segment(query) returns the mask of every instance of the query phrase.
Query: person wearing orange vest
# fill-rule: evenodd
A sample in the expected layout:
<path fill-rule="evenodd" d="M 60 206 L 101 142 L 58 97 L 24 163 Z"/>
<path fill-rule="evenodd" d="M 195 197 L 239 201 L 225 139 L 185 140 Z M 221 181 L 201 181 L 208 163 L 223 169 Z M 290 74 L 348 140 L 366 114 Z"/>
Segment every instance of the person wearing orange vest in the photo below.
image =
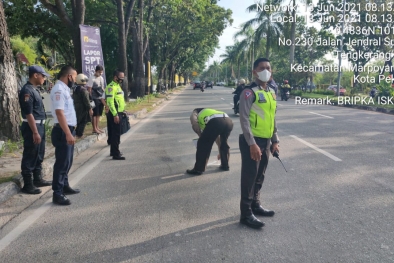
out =
<path fill-rule="evenodd" d="M 190 117 L 192 128 L 198 135 L 199 137 L 197 144 L 196 160 L 194 168 L 186 171 L 188 174 L 201 175 L 205 170 L 212 148 L 214 142 L 216 142 L 219 148 L 219 153 L 218 158 L 221 162 L 220 170 L 229 171 L 229 150 L 230 148 L 227 141 L 233 128 L 233 124 L 232 121 L 226 113 L 214 109 L 204 108 L 195 108 Z"/>
<path fill-rule="evenodd" d="M 241 212 L 240 223 L 241 223 L 253 228 L 261 228 L 265 224 L 255 217 L 255 215 L 264 216 L 273 216 L 275 212 L 271 210 L 264 209 L 260 203 L 260 192 L 264 179 L 270 153 L 279 152 L 279 139 L 277 134 L 276 119 L 276 94 L 274 89 L 270 88 L 268 83 L 272 78 L 271 74 L 272 72 L 270 61 L 265 58 L 259 58 L 254 62 L 253 69 L 253 74 L 257 79 L 248 86 L 246 86 L 240 97 L 240 122 L 243 133 L 239 138 L 239 146 L 242 158 L 241 175 L 241 195 L 240 208 Z"/>

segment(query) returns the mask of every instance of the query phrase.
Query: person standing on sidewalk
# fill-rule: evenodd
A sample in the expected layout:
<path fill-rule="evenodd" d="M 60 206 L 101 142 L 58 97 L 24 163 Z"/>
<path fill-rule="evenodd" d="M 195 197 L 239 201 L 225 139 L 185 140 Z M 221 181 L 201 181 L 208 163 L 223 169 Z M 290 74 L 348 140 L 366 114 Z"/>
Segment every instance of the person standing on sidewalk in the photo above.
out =
<path fill-rule="evenodd" d="M 253 74 L 257 79 L 248 86 L 246 86 L 240 97 L 240 122 L 243 133 L 239 137 L 239 146 L 242 160 L 241 173 L 241 195 L 240 208 L 241 212 L 240 223 L 241 223 L 253 228 L 260 228 L 264 226 L 264 223 L 257 219 L 254 215 L 267 216 L 273 216 L 276 212 L 262 208 L 260 201 L 260 193 L 269 159 L 269 154 L 279 150 L 279 141 L 277 133 L 276 120 L 276 99 L 275 90 L 269 87 L 268 83 L 271 78 L 272 72 L 270 62 L 267 58 L 259 58 L 254 62 L 253 69 Z"/>
<path fill-rule="evenodd" d="M 199 138 L 197 144 L 196 160 L 194 168 L 186 171 L 189 174 L 200 175 L 204 172 L 215 140 L 219 148 L 219 153 L 218 158 L 221 162 L 220 170 L 229 171 L 229 150 L 230 148 L 227 141 L 233 128 L 233 124 L 232 121 L 226 113 L 214 109 L 204 108 L 195 108 L 191 114 L 190 119 L 192 125 L 192 129 L 198 134 Z"/>
<path fill-rule="evenodd" d="M 22 88 L 19 94 L 19 102 L 23 121 L 21 127 L 21 131 L 24 142 L 23 154 L 21 164 L 21 173 L 24 181 L 24 185 L 21 191 L 28 194 L 40 194 L 41 190 L 35 187 L 49 186 L 53 183 L 42 179 L 42 164 L 45 153 L 45 125 L 46 115 L 41 95 L 36 89 L 43 84 L 46 78 L 50 76 L 42 67 L 34 65 L 29 67 L 29 80 Z"/>
<path fill-rule="evenodd" d="M 82 138 L 87 122 L 89 122 L 93 114 L 93 110 L 92 110 L 89 98 L 89 93 L 85 86 L 88 80 L 87 76 L 83 74 L 78 74 L 76 81 L 77 87 L 76 85 L 73 91 L 73 97 L 74 103 L 77 119 L 77 123 L 76 134 L 77 138 Z"/>
<path fill-rule="evenodd" d="M 70 89 L 74 86 L 77 75 L 76 70 L 70 66 L 63 66 L 59 73 L 59 79 L 51 91 L 50 95 L 52 106 L 52 113 L 54 124 L 51 135 L 52 143 L 55 148 L 55 158 L 56 158 L 53 171 L 53 177 L 52 188 L 54 192 L 53 195 L 53 203 L 61 205 L 71 205 L 71 201 L 64 194 L 77 194 L 81 191 L 77 189 L 72 189 L 69 185 L 68 174 L 72 165 L 75 140 L 75 128 L 77 121 L 73 100 L 70 93 Z"/>
<path fill-rule="evenodd" d="M 104 131 L 99 128 L 99 124 L 100 118 L 102 115 L 104 107 L 103 98 L 102 100 L 105 89 L 104 86 L 104 79 L 102 76 L 103 72 L 103 68 L 101 65 L 97 65 L 95 69 L 95 74 L 90 77 L 87 83 L 87 86 L 90 93 L 95 104 L 95 106 L 93 110 L 93 116 L 92 121 L 93 133 L 103 133 Z"/>
<path fill-rule="evenodd" d="M 119 150 L 121 132 L 122 114 L 125 108 L 124 93 L 121 86 L 123 82 L 124 76 L 124 72 L 119 70 L 115 70 L 113 76 L 113 81 L 106 87 L 105 92 L 106 103 L 107 103 L 109 110 L 107 114 L 107 120 L 108 140 L 107 142 L 110 146 L 110 156 L 112 156 L 114 160 L 126 160 Z"/>

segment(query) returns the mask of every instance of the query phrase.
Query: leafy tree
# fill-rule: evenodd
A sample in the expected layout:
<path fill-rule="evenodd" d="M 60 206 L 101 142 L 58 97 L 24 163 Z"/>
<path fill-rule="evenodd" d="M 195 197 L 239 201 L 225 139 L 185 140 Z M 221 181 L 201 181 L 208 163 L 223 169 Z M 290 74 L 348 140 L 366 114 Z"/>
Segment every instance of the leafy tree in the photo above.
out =
<path fill-rule="evenodd" d="M 31 47 L 18 36 L 17 36 L 10 38 L 11 42 L 12 48 L 14 55 L 14 56 L 19 53 L 21 53 L 25 55 L 25 56 L 28 60 L 30 64 L 35 64 L 35 61 L 37 57 L 37 55 L 35 52 L 35 50 L 32 50 Z"/>
<path fill-rule="evenodd" d="M 85 14 L 85 0 L 70 0 L 69 4 L 71 7 L 71 17 L 66 9 L 67 5 L 63 0 L 55 0 L 55 4 L 53 4 L 48 0 L 40 0 L 41 4 L 46 8 L 52 13 L 59 17 L 59 18 L 63 24 L 68 30 L 71 36 L 72 36 L 75 61 L 75 66 L 78 72 L 82 72 L 81 46 L 80 43 L 81 42 L 79 25 L 84 24 Z"/>

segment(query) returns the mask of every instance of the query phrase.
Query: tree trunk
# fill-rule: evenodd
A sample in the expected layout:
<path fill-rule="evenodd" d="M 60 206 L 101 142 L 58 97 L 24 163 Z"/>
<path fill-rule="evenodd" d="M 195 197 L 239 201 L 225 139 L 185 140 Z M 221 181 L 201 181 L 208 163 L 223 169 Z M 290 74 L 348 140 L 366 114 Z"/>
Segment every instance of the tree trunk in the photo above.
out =
<path fill-rule="evenodd" d="M 295 37 L 296 25 L 296 21 L 294 20 L 291 25 L 291 39 L 292 43 L 290 47 L 290 65 L 294 63 L 295 49 Z M 294 19 L 296 16 L 296 8 L 294 8 L 292 12 L 292 18 Z M 296 6 L 295 1 L 296 0 L 293 0 L 293 6 Z"/>
<path fill-rule="evenodd" d="M 152 80 L 149 87 L 148 85 L 148 78 L 151 78 L 150 70 L 149 66 L 150 58 L 150 54 L 149 43 L 148 45 L 144 56 L 145 68 L 145 77 L 146 83 L 145 90 L 145 94 L 150 93 L 152 84 Z"/>
<path fill-rule="evenodd" d="M 75 65 L 74 65 L 78 72 L 82 72 L 82 61 L 80 33 L 79 25 L 84 24 L 85 8 L 86 10 L 85 4 L 85 0 L 71 0 L 72 17 L 71 19 L 65 7 L 63 1 L 55 1 L 55 4 L 53 4 L 48 0 L 40 0 L 41 4 L 46 8 L 52 13 L 59 17 L 64 26 L 69 29 L 72 40 L 73 41 L 74 49 Z"/>
<path fill-rule="evenodd" d="M 75 27 L 72 33 L 73 35 L 74 52 L 75 64 L 75 68 L 77 71 L 78 72 L 82 72 L 82 56 L 81 51 L 82 53 L 81 46 L 81 42 L 79 25 L 76 27 Z"/>
<path fill-rule="evenodd" d="M 18 94 L 13 55 L 10 43 L 10 39 L 8 34 L 2 0 L 0 3 L 0 139 L 9 139 L 16 141 L 20 139 L 19 131 L 20 117 L 20 112 L 18 100 Z"/>
<path fill-rule="evenodd" d="M 143 97 L 145 94 L 144 75 L 143 58 L 143 54 L 141 54 L 140 49 L 140 44 L 138 44 L 142 41 L 137 38 L 139 38 L 137 30 L 138 24 L 137 22 L 134 22 L 132 28 L 131 26 L 131 30 L 133 41 L 133 77 L 134 75 L 133 82 L 133 89 L 135 90 L 134 94 L 138 97 Z"/>
<path fill-rule="evenodd" d="M 241 78 L 240 77 L 240 62 L 238 59 L 238 65 L 237 65 L 238 67 L 237 72 L 238 70 L 237 75 L 237 79 Z"/>
<path fill-rule="evenodd" d="M 133 41 L 133 60 L 134 68 L 133 77 L 134 75 L 133 85 L 136 90 L 137 97 L 145 97 L 145 88 L 144 63 L 144 47 L 143 42 L 144 44 L 143 31 L 143 14 L 144 2 L 143 0 L 139 0 L 139 14 L 138 21 L 134 14 L 133 26 L 131 28 L 132 37 Z"/>
<path fill-rule="evenodd" d="M 160 73 L 159 72 L 158 87 L 158 92 L 162 92 L 162 85 L 164 84 L 165 74 L 165 67 L 164 67 L 159 71 Z"/>
<path fill-rule="evenodd" d="M 123 82 L 122 89 L 124 93 L 125 100 L 127 101 L 129 100 L 128 93 L 128 82 L 127 57 L 126 36 L 125 22 L 123 4 L 123 0 L 116 0 L 117 6 L 118 28 L 118 42 L 119 46 L 118 61 L 117 66 L 118 64 L 118 69 L 124 72 L 125 76 Z"/>

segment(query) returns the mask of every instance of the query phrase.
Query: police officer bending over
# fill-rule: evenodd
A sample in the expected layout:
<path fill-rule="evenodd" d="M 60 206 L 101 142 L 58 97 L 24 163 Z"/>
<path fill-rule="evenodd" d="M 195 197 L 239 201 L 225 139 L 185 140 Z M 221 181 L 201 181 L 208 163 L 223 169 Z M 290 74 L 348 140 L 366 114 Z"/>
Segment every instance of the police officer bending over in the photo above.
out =
<path fill-rule="evenodd" d="M 113 80 L 105 89 L 105 96 L 107 104 L 109 108 L 109 112 L 107 114 L 107 120 L 108 140 L 107 142 L 110 146 L 110 156 L 112 156 L 114 160 L 125 160 L 125 158 L 119 150 L 121 132 L 122 114 L 119 114 L 124 111 L 125 105 L 124 97 L 124 93 L 120 85 L 122 85 L 124 77 L 124 73 L 119 70 L 115 70 Z"/>
<path fill-rule="evenodd" d="M 242 158 L 241 177 L 241 200 L 240 205 L 241 215 L 240 222 L 252 228 L 260 228 L 264 226 L 264 223 L 257 219 L 254 215 L 267 216 L 273 216 L 274 212 L 263 208 L 260 203 L 260 191 L 262 187 L 269 158 L 271 142 L 272 146 L 271 153 L 279 150 L 279 143 L 275 118 L 276 108 L 276 100 L 275 91 L 266 84 L 271 78 L 271 68 L 270 61 L 265 58 L 259 58 L 254 62 L 253 69 L 253 74 L 256 78 L 255 82 L 245 88 L 240 98 L 240 122 L 243 133 L 239 138 L 239 145 Z"/>
<path fill-rule="evenodd" d="M 212 109 L 206 108 L 196 108 L 191 114 L 190 118 L 193 130 L 198 134 L 199 138 L 197 143 L 196 162 L 194 168 L 186 171 L 188 174 L 201 175 L 205 170 L 211 151 L 215 139 L 219 149 L 219 154 L 218 158 L 221 159 L 221 163 L 220 170 L 229 171 L 229 150 L 230 148 L 227 141 L 233 128 L 233 123 L 226 113 Z"/>
<path fill-rule="evenodd" d="M 41 172 L 42 170 L 42 164 L 45 153 L 45 125 L 46 115 L 42 98 L 36 88 L 43 84 L 46 78 L 50 76 L 41 66 L 31 66 L 29 69 L 29 80 L 22 88 L 19 94 L 19 100 L 23 121 L 21 127 L 21 131 L 24 141 L 24 147 L 21 165 L 22 174 L 24 182 L 24 186 L 21 191 L 28 194 L 37 194 L 41 193 L 41 190 L 35 187 L 50 186 L 52 182 L 43 180 Z M 32 174 L 34 179 L 32 181 Z"/>

